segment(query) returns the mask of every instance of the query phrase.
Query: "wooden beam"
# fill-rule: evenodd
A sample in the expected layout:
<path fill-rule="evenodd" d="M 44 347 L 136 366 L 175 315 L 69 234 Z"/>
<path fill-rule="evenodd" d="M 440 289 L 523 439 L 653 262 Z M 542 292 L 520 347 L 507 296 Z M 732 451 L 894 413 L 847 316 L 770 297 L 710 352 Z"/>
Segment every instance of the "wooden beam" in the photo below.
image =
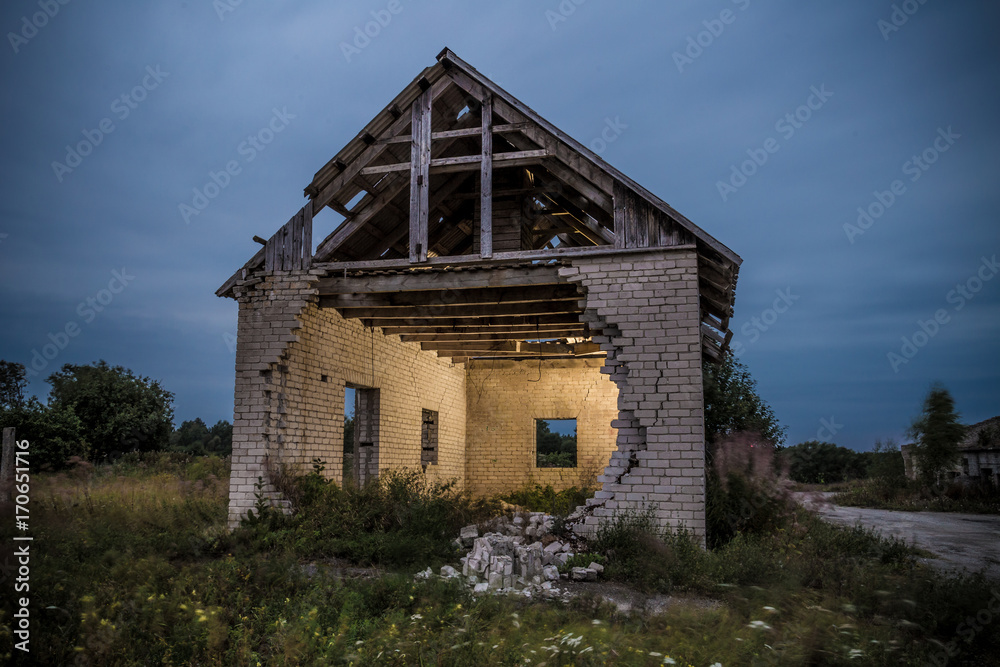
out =
<path fill-rule="evenodd" d="M 463 129 L 432 132 L 432 141 L 441 139 L 479 136 L 480 132 L 479 128 L 465 128 Z M 492 129 L 493 134 L 505 134 L 523 131 L 527 126 L 526 122 L 518 124 L 503 124 L 494 126 Z M 381 143 L 389 144 L 396 143 L 410 143 L 411 139 L 411 135 L 399 135 L 378 140 Z"/>
<path fill-rule="evenodd" d="M 350 184 L 363 168 L 373 161 L 386 150 L 387 145 L 377 142 L 368 145 L 347 162 L 335 158 L 317 173 L 313 183 L 329 180 L 314 197 L 315 211 L 321 210 L 330 200 L 335 198 L 346 185 Z M 384 127 L 388 117 L 379 121 L 377 128 L 373 126 L 374 121 L 368 125 L 373 128 L 371 133 L 377 137 L 395 136 L 401 133 L 411 122 L 411 116 L 403 114 Z M 443 76 L 435 82 L 429 91 L 432 98 L 436 97 L 453 83 L 449 78 Z M 360 134 L 348 145 L 359 149 L 363 144 Z M 347 147 L 338 156 L 346 152 Z M 331 174 L 339 169 L 335 176 Z M 411 90 L 412 84 L 406 90 Z"/>
<path fill-rule="evenodd" d="M 512 331 L 469 333 L 435 333 L 401 334 L 399 339 L 403 342 L 472 342 L 476 341 L 531 340 L 538 338 L 548 339 L 589 338 L 584 329 L 577 327 L 538 331 Z"/>
<path fill-rule="evenodd" d="M 513 360 L 536 360 L 540 358 L 573 358 L 577 359 L 586 358 L 593 358 L 598 359 L 607 355 L 603 352 L 583 354 L 570 352 L 563 352 L 558 350 L 538 352 L 509 351 L 472 350 L 450 349 L 435 350 L 438 357 L 459 357 L 466 358 L 470 357 L 506 359 Z"/>
<path fill-rule="evenodd" d="M 526 322 L 498 326 L 484 325 L 480 320 L 473 324 L 465 323 L 460 325 L 444 326 L 439 323 L 430 325 L 416 326 L 406 325 L 402 326 L 394 325 L 383 327 L 383 333 L 387 335 L 454 334 L 464 335 L 469 334 L 506 334 L 521 335 L 523 339 L 533 339 L 536 334 L 545 337 L 552 337 L 547 334 L 568 330 L 586 329 L 587 325 L 579 321 L 579 318 L 571 318 L 571 320 L 552 323 L 536 323 L 532 318 Z"/>
<path fill-rule="evenodd" d="M 366 255 L 378 257 L 387 249 L 394 247 L 409 232 L 408 216 L 404 213 L 400 218 L 402 222 L 394 229 L 389 231 L 381 243 L 367 250 Z M 468 177 L 467 173 L 449 177 L 442 185 L 430 193 L 429 212 L 433 213 Z"/>
<path fill-rule="evenodd" d="M 545 354 L 575 355 L 580 354 L 596 354 L 602 352 L 599 345 L 591 343 L 554 343 L 550 342 L 538 343 L 529 343 L 517 341 L 500 341 L 496 342 L 475 342 L 463 343 L 431 342 L 421 343 L 421 349 L 447 351 L 451 353 L 463 353 L 467 352 L 478 354 L 486 352 L 513 352 L 532 355 Z"/>
<path fill-rule="evenodd" d="M 481 168 L 482 155 L 466 155 L 431 159 L 429 163 L 429 169 L 434 173 L 448 173 L 460 171 L 473 171 Z M 551 157 L 551 153 L 544 149 L 498 153 L 493 156 L 493 162 L 500 163 L 500 167 L 510 167 L 533 164 L 544 158 Z M 370 166 L 364 168 L 359 172 L 363 175 L 382 174 L 411 170 L 411 162 Z"/>
<path fill-rule="evenodd" d="M 509 287 L 451 290 L 436 289 L 423 291 L 394 292 L 373 294 L 369 293 L 346 293 L 322 297 L 324 307 L 343 308 L 384 308 L 391 307 L 404 308 L 419 306 L 455 307 L 465 305 L 491 305 L 521 303 L 569 301 L 578 301 L 585 298 L 573 284 L 533 287 Z"/>
<path fill-rule="evenodd" d="M 258 268 L 265 263 L 266 247 L 261 247 L 246 264 L 231 275 L 216 291 L 216 295 L 220 297 L 227 296 L 236 283 L 247 278 L 251 271 Z"/>
<path fill-rule="evenodd" d="M 303 253 L 302 268 L 307 269 L 311 268 L 313 257 L 313 216 L 314 212 L 313 203 L 311 200 L 306 202 L 302 210 L 303 218 L 303 231 L 302 235 Z"/>
<path fill-rule="evenodd" d="M 319 210 L 335 198 L 337 194 L 357 176 L 365 166 L 385 151 L 386 145 L 377 143 L 366 148 L 349 164 L 344 165 L 343 170 L 332 179 L 313 199 L 315 207 Z M 411 120 L 404 115 L 392 123 L 387 132 L 390 136 L 400 133 L 408 124 Z"/>
<path fill-rule="evenodd" d="M 485 288 L 534 286 L 566 284 L 558 275 L 558 268 L 550 266 L 539 266 L 535 268 L 485 268 L 481 270 L 451 271 L 423 271 L 399 275 L 367 275 L 342 277 L 335 274 L 319 280 L 317 284 L 318 294 L 323 295 L 359 293 L 399 292 L 433 290 L 455 290 Z"/>
<path fill-rule="evenodd" d="M 423 93 L 412 105 L 412 132 L 410 169 L 409 258 L 411 263 L 426 261 L 428 245 L 429 190 L 431 151 L 431 117 L 432 98 L 429 90 Z"/>
<path fill-rule="evenodd" d="M 476 255 L 428 258 L 426 266 L 459 266 L 476 265 L 481 266 L 500 265 L 512 262 L 520 262 L 536 260 L 557 260 L 562 257 L 595 256 L 612 255 L 621 256 L 654 252 L 665 252 L 696 250 L 696 245 L 686 245 L 649 248 L 617 249 L 607 245 L 598 246 L 558 248 L 529 251 L 494 252 L 492 259 L 485 260 Z M 334 271 L 353 270 L 387 270 L 413 267 L 405 260 L 389 259 L 391 260 L 365 260 L 341 262 L 328 262 L 316 267 Z"/>
<path fill-rule="evenodd" d="M 399 319 L 395 318 L 378 319 L 362 318 L 364 326 L 384 328 L 416 328 L 436 330 L 452 330 L 463 327 L 491 327 L 502 328 L 514 325 L 528 325 L 535 326 L 537 320 L 539 325 L 546 324 L 579 324 L 579 314 L 572 313 L 529 316 L 498 316 L 475 318 L 454 318 L 450 319 L 426 318 Z"/>
<path fill-rule="evenodd" d="M 331 236 L 329 236 L 317 249 L 315 257 L 325 259 L 331 255 L 349 238 L 358 230 L 366 224 L 407 187 L 407 179 L 401 178 L 392 183 L 359 213 L 351 219 L 343 222 Z"/>
<path fill-rule="evenodd" d="M 471 320 L 501 316 L 513 316 L 546 315 L 564 313 L 579 313 L 583 310 L 575 299 L 571 301 L 542 302 L 478 305 L 467 305 L 447 306 L 443 305 L 423 306 L 414 306 L 405 308 L 391 307 L 343 307 L 337 309 L 343 317 L 349 319 L 356 318 L 386 320 L 401 320 L 420 319 L 424 320 L 443 319 L 464 319 Z M 320 297 L 320 307 L 333 307 L 327 303 L 336 297 Z"/>
<path fill-rule="evenodd" d="M 480 200 L 480 258 L 492 258 L 492 197 L 493 147 L 492 117 L 493 113 L 492 97 L 488 96 L 481 106 L 482 122 L 481 127 Z"/>

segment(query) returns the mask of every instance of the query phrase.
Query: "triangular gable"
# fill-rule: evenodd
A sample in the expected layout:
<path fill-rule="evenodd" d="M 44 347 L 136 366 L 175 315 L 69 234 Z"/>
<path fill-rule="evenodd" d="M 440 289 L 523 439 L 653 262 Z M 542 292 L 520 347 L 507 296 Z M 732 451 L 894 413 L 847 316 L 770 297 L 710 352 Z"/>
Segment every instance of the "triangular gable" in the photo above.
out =
<path fill-rule="evenodd" d="M 520 251 L 536 252 L 555 247 L 602 246 L 618 249 L 679 246 L 697 246 L 704 333 L 716 350 L 726 346 L 732 334 L 727 331 L 741 258 L 712 236 L 471 67 L 446 48 L 431 67 L 425 69 L 316 174 L 304 191 L 311 201 L 216 293 L 229 295 L 233 285 L 261 266 L 292 270 L 314 264 L 370 263 L 382 260 L 406 260 L 419 264 L 433 257 L 515 255 Z M 309 256 L 302 234 L 311 226 L 312 214 L 328 206 L 345 219 Z"/>

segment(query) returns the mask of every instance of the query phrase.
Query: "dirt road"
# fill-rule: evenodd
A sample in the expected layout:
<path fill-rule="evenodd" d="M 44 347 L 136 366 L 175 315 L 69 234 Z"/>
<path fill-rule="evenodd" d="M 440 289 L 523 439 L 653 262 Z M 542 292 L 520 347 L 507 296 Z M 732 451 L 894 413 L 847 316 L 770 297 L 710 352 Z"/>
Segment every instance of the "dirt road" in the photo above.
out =
<path fill-rule="evenodd" d="M 874 528 L 884 535 L 898 538 L 935 554 L 938 558 L 925 561 L 941 569 L 977 571 L 983 569 L 991 576 L 1000 578 L 1000 516 L 935 512 L 905 512 L 840 506 L 830 503 L 831 492 L 806 492 L 793 494 L 797 500 L 830 522 L 851 526 L 859 522 L 864 526 Z"/>

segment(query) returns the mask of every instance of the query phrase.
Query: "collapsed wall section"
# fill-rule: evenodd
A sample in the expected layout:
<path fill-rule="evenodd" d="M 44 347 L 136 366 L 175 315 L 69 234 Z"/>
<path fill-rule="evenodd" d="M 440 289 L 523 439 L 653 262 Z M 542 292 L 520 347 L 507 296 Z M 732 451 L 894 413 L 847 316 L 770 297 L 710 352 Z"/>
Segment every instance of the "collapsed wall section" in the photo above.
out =
<path fill-rule="evenodd" d="M 654 512 L 661 526 L 672 528 L 683 526 L 705 540 L 705 490 L 704 425 L 697 253 L 694 249 L 657 250 L 646 253 L 590 258 L 572 258 L 570 266 L 560 270 L 560 275 L 587 288 L 586 309 L 582 317 L 599 335 L 593 338 L 608 352 L 603 370 L 618 387 L 617 447 L 600 480 L 602 488 L 589 502 L 579 531 L 590 533 L 603 521 L 627 510 Z"/>
<path fill-rule="evenodd" d="M 617 414 L 617 388 L 601 372 L 602 360 L 551 359 L 520 361 L 489 360 L 471 361 L 467 364 L 467 403 L 466 486 L 473 493 L 486 494 L 515 489 L 527 484 L 551 485 L 557 489 L 591 484 L 615 447 L 616 431 L 611 425 Z M 536 419 L 577 419 L 577 462 L 574 468 L 546 468 L 536 466 L 535 432 Z"/>
<path fill-rule="evenodd" d="M 343 482 L 343 443 L 345 386 L 378 389 L 376 470 L 406 467 L 421 470 L 423 410 L 438 412 L 438 462 L 425 468 L 431 482 L 455 479 L 464 484 L 465 466 L 466 389 L 464 368 L 412 344 L 364 327 L 356 320 L 344 320 L 335 309 L 320 309 L 313 285 L 319 273 L 305 271 L 270 275 L 240 284 L 233 290 L 240 305 L 237 350 L 233 448 L 229 521 L 234 526 L 254 505 L 257 480 L 263 478 L 266 497 L 281 502 L 268 482 L 269 472 L 282 463 L 307 472 L 316 458 L 324 463 L 326 477 Z"/>

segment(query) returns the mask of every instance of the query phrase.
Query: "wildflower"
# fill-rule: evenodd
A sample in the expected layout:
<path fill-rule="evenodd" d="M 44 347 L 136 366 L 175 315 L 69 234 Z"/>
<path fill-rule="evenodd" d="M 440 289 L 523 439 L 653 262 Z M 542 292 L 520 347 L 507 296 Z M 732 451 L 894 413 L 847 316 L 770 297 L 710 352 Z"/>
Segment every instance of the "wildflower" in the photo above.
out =
<path fill-rule="evenodd" d="M 764 621 L 755 620 L 750 623 L 747 627 L 754 629 L 770 630 L 771 626 L 767 625 Z"/>
<path fill-rule="evenodd" d="M 666 656 L 665 658 L 664 656 L 663 664 L 670 665 L 675 665 L 676 661 L 672 658 L 670 656 Z"/>
<path fill-rule="evenodd" d="M 856 658 L 863 657 L 864 653 L 859 649 L 851 649 L 848 654 L 848 658 L 852 659 Z"/>
<path fill-rule="evenodd" d="M 771 613 L 777 613 L 777 609 L 771 606 L 764 606 L 763 609 L 768 612 Z"/>
<path fill-rule="evenodd" d="M 663 655 L 662 653 L 656 652 L 649 652 L 648 656 L 649 655 L 653 657 L 662 657 Z"/>
<path fill-rule="evenodd" d="M 593 619 L 591 624 L 596 626 L 601 624 L 601 621 L 598 619 Z"/>

